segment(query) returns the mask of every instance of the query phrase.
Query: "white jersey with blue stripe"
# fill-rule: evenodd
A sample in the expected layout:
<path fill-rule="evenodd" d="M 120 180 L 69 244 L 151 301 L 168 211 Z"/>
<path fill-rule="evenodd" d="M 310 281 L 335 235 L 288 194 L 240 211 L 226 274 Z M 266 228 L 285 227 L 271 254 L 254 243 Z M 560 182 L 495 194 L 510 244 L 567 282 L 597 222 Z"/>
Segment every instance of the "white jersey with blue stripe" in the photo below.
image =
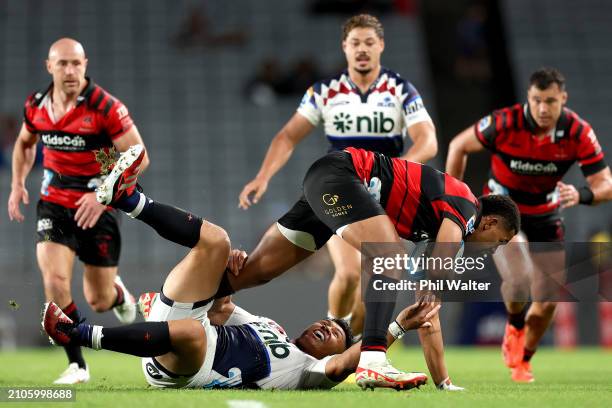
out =
<path fill-rule="evenodd" d="M 364 95 L 350 78 L 347 71 L 329 80 L 317 82 L 307 90 L 297 111 L 315 126 L 323 122 L 325 134 L 331 145 L 331 150 L 341 150 L 351 146 L 379 152 L 391 156 L 400 156 L 404 149 L 404 140 L 407 135 L 406 129 L 417 123 L 431 120 L 421 97 L 415 87 L 396 73 L 383 67 L 379 76 Z"/>
<path fill-rule="evenodd" d="M 325 374 L 325 366 L 331 356 L 319 360 L 305 353 L 292 343 L 282 328 L 277 323 L 270 319 L 253 315 L 237 306 L 232 315 L 225 325 L 216 327 L 218 335 L 214 363 L 203 388 L 234 388 L 287 389 L 331 388 L 337 384 L 329 379 Z"/>

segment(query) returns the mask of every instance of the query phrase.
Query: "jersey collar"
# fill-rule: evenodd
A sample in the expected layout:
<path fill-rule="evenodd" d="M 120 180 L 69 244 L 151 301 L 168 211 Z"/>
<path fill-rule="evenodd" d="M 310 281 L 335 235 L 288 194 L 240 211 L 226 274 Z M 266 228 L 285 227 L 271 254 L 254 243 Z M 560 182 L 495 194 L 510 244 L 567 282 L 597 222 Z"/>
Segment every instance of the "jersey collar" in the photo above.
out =
<path fill-rule="evenodd" d="M 86 86 L 81 93 L 77 98 L 76 106 L 85 101 L 89 100 L 95 88 L 95 84 L 91 78 L 86 76 L 85 78 L 88 82 Z M 41 107 L 44 100 L 47 95 L 49 95 L 53 88 L 53 81 L 46 89 L 44 92 L 37 92 L 34 97 L 35 98 L 37 107 Z"/>
<path fill-rule="evenodd" d="M 382 65 L 378 76 L 373 82 L 365 93 L 362 93 L 360 89 L 352 80 L 347 69 L 344 70 L 343 73 L 346 77 L 349 84 L 360 97 L 362 103 L 367 102 L 368 97 L 378 86 L 380 82 L 383 75 L 387 73 L 387 69 Z"/>
<path fill-rule="evenodd" d="M 549 134 L 552 143 L 556 143 L 566 135 L 569 122 L 569 118 L 566 111 L 566 107 L 563 107 L 561 114 L 556 124 L 554 129 L 549 132 Z M 531 114 L 528 103 L 524 103 L 523 108 L 523 115 L 525 120 L 526 126 L 529 131 L 534 134 L 537 130 L 538 126 Z"/>

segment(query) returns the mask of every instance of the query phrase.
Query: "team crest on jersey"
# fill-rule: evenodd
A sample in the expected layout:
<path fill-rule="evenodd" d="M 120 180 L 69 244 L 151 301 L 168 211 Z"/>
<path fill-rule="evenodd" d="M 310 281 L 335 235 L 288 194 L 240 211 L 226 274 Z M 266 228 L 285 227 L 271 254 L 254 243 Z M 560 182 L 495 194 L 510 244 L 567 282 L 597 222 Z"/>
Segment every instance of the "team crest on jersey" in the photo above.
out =
<path fill-rule="evenodd" d="M 393 99 L 391 97 L 387 96 L 386 96 L 383 101 L 378 103 L 377 106 L 382 107 L 395 107 L 395 103 L 393 103 Z"/>
<path fill-rule="evenodd" d="M 490 115 L 482 119 L 478 122 L 478 129 L 481 133 L 491 125 L 492 121 L 492 116 Z"/>

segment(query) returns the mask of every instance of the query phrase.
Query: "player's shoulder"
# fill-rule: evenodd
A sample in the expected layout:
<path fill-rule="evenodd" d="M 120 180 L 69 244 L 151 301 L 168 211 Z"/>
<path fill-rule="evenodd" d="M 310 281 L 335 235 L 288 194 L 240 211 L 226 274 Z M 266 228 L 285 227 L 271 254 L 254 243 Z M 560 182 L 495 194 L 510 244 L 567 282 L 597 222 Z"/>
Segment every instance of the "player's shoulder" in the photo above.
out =
<path fill-rule="evenodd" d="M 513 117 L 519 115 L 524 115 L 524 108 L 523 104 L 519 103 L 517 103 L 512 105 L 503 107 L 496 109 L 492 112 L 492 115 L 498 117 L 506 115 L 512 115 Z"/>
<path fill-rule="evenodd" d="M 590 123 L 574 111 L 567 107 L 564 107 L 562 113 L 562 118 L 565 122 L 567 127 L 571 130 L 575 130 L 577 134 L 581 134 L 584 129 L 587 128 L 591 129 Z"/>
<path fill-rule="evenodd" d="M 102 114 L 103 116 L 108 117 L 111 112 L 123 106 L 122 102 L 103 87 L 99 85 L 92 80 L 90 80 L 86 88 L 83 92 L 81 98 L 83 98 L 87 104 L 88 108 Z"/>
<path fill-rule="evenodd" d="M 382 80 L 388 84 L 387 88 L 394 88 L 399 91 L 398 94 L 401 95 L 407 95 L 413 96 L 418 95 L 418 91 L 412 82 L 403 77 L 397 72 L 382 66 L 380 76 Z"/>
<path fill-rule="evenodd" d="M 25 108 L 27 109 L 31 109 L 39 106 L 42 101 L 51 88 L 51 84 L 46 88 L 37 90 L 27 96 L 25 103 Z"/>
<path fill-rule="evenodd" d="M 492 131 L 498 131 L 510 129 L 519 129 L 526 124 L 527 120 L 525 116 L 524 108 L 522 104 L 518 103 L 516 104 L 496 109 L 479 120 L 476 124 L 476 128 L 482 133 L 486 132 L 487 130 Z"/>
<path fill-rule="evenodd" d="M 342 84 L 348 86 L 350 81 L 346 69 L 340 72 L 315 82 L 311 87 L 310 90 L 316 94 L 320 95 L 326 92 L 330 89 L 338 88 Z"/>

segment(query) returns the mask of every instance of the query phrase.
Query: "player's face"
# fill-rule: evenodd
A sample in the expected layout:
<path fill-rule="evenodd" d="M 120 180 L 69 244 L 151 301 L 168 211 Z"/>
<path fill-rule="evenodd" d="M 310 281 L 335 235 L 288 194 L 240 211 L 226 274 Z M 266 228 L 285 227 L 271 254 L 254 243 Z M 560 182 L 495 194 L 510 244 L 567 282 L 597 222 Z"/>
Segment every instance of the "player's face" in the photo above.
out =
<path fill-rule="evenodd" d="M 329 320 L 320 320 L 311 325 L 295 340 L 295 344 L 304 352 L 318 359 L 320 359 L 330 355 L 342 353 L 345 350 L 346 340 L 345 334 L 338 324 Z"/>
<path fill-rule="evenodd" d="M 503 222 L 499 218 L 491 216 L 484 216 L 476 229 L 467 239 L 468 242 L 478 244 L 474 246 L 479 252 L 492 253 L 501 245 L 507 244 L 518 231 L 510 231 L 505 227 Z"/>
<path fill-rule="evenodd" d="M 384 40 L 378 37 L 374 28 L 360 28 L 358 27 L 351 30 L 342 44 L 343 50 L 347 60 L 349 71 L 353 71 L 365 75 L 380 66 L 380 61 L 381 55 L 384 49 Z"/>
<path fill-rule="evenodd" d="M 87 64 L 87 60 L 82 53 L 75 49 L 65 48 L 52 53 L 47 61 L 47 66 L 48 72 L 52 75 L 54 86 L 57 87 L 67 94 L 72 95 L 79 92 L 85 81 L 85 76 Z"/>
<path fill-rule="evenodd" d="M 561 114 L 563 107 L 567 100 L 567 93 L 559 88 L 558 84 L 554 83 L 545 90 L 540 90 L 535 86 L 531 86 L 528 91 L 528 101 L 530 112 L 535 121 L 539 127 L 545 130 L 552 129 L 556 124 Z"/>

